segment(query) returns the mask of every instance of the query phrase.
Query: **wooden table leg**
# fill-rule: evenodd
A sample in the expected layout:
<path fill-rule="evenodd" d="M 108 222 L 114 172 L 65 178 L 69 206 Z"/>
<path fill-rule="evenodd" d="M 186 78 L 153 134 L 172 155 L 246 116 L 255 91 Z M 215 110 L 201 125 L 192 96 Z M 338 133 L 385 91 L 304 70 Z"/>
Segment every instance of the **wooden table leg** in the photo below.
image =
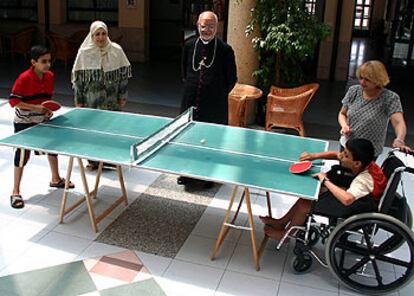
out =
<path fill-rule="evenodd" d="M 63 223 L 63 219 L 66 214 L 72 211 L 84 202 L 86 201 L 89 215 L 94 233 L 98 231 L 98 223 L 106 217 L 119 205 L 123 202 L 127 207 L 128 205 L 127 192 L 125 186 L 124 179 L 121 166 L 117 165 L 117 172 L 120 184 L 121 196 L 112 204 L 97 217 L 94 211 L 92 200 L 97 197 L 100 179 L 102 174 L 103 162 L 99 163 L 97 174 L 95 180 L 95 185 L 93 191 L 89 191 L 89 188 L 82 159 L 77 158 L 79 166 L 80 174 L 83 186 L 84 191 L 84 195 L 81 199 L 77 201 L 72 205 L 66 209 L 67 195 L 67 190 L 64 191 L 64 193 L 61 205 L 60 219 L 60 223 Z M 73 168 L 73 157 L 70 157 L 65 187 L 66 190 L 69 185 L 71 173 Z"/>
<path fill-rule="evenodd" d="M 92 203 L 91 196 L 88 185 L 85 172 L 85 168 L 84 168 L 82 159 L 78 158 L 78 163 L 80 171 L 81 178 L 84 190 L 85 198 L 85 200 L 87 204 L 88 211 L 90 218 L 93 230 L 96 232 L 98 231 L 97 227 L 97 223 Z"/>
<path fill-rule="evenodd" d="M 209 259 L 214 260 L 217 253 L 219 249 L 227 234 L 228 230 L 227 222 L 230 216 L 232 207 L 236 196 L 238 191 L 238 186 L 235 186 L 231 197 L 229 205 L 226 212 L 225 217 L 220 230 L 219 235 L 216 241 L 216 243 L 211 256 Z"/>
<path fill-rule="evenodd" d="M 126 191 L 124 180 L 122 169 L 122 167 L 118 165 L 117 168 L 118 176 L 120 183 L 121 191 L 125 206 L 128 206 L 127 192 Z"/>
<path fill-rule="evenodd" d="M 59 223 L 63 223 L 63 221 L 65 213 L 65 209 L 67 200 L 68 192 L 68 187 L 70 183 L 72 170 L 73 168 L 73 157 L 70 157 L 69 160 L 66 177 L 65 188 L 63 194 L 62 202 L 61 203 L 59 219 Z"/>
<path fill-rule="evenodd" d="M 228 223 L 231 212 L 232 207 L 238 190 L 238 186 L 235 186 L 231 197 L 229 205 L 227 209 L 225 217 L 223 222 L 214 248 L 211 256 L 211 260 L 215 260 L 214 259 L 225 238 L 229 231 L 230 227 L 243 230 L 249 230 L 251 239 L 252 249 L 252 253 L 254 258 L 256 270 L 259 271 L 260 269 L 260 258 L 264 250 L 268 240 L 268 236 L 265 236 L 260 245 L 259 250 L 257 247 L 255 235 L 253 215 L 251 206 L 250 193 L 249 189 L 245 187 L 242 194 L 239 204 L 232 220 Z M 249 227 L 235 225 L 241 206 L 244 200 L 245 200 L 247 208 Z M 266 199 L 267 203 L 268 213 L 271 218 L 272 215 L 270 197 L 269 192 L 266 192 Z"/>
<path fill-rule="evenodd" d="M 263 239 L 260 245 L 258 253 L 259 258 L 259 260 L 262 255 L 264 251 L 266 246 L 269 239 L 269 237 L 265 234 Z M 272 217 L 272 212 L 271 205 L 270 194 L 267 190 L 266 192 L 266 199 L 268 212 L 268 216 L 271 217 Z"/>
<path fill-rule="evenodd" d="M 103 168 L 103 162 L 99 162 L 98 168 L 96 174 L 94 190 L 91 193 L 92 198 L 96 199 L 97 197 L 98 190 L 99 186 L 100 178 L 102 174 Z"/>
<path fill-rule="evenodd" d="M 250 193 L 248 188 L 247 187 L 243 190 L 245 190 L 246 204 L 247 208 L 248 218 L 250 229 L 250 234 L 252 246 L 252 251 L 255 262 L 256 270 L 258 271 L 260 270 L 259 255 L 258 250 L 256 244 L 255 234 L 253 216 L 251 206 Z"/>

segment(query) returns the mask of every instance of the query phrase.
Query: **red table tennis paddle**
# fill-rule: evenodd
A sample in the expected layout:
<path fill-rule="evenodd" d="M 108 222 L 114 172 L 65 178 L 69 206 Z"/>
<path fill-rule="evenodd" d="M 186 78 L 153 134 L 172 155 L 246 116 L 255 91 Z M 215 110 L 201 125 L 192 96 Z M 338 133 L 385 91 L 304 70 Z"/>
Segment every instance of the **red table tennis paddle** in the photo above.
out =
<path fill-rule="evenodd" d="M 294 174 L 299 174 L 305 172 L 311 168 L 313 164 L 312 161 L 302 161 L 294 163 L 289 167 L 289 171 Z"/>
<path fill-rule="evenodd" d="M 51 111 L 56 111 L 60 109 L 61 107 L 61 106 L 58 102 L 51 100 L 47 100 L 42 103 L 42 106 L 50 110 Z"/>

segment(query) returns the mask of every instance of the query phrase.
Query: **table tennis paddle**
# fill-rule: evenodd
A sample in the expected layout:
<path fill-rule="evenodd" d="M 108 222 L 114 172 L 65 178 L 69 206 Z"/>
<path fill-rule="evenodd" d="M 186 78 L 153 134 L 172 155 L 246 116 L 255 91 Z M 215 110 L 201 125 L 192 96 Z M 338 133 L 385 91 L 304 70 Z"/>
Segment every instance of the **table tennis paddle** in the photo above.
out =
<path fill-rule="evenodd" d="M 312 161 L 302 161 L 294 163 L 289 167 L 289 171 L 294 174 L 299 174 L 305 172 L 311 168 L 313 164 Z"/>
<path fill-rule="evenodd" d="M 51 100 L 47 100 L 42 103 L 42 106 L 50 110 L 51 111 L 56 111 L 60 109 L 61 107 L 61 106 L 58 102 Z"/>

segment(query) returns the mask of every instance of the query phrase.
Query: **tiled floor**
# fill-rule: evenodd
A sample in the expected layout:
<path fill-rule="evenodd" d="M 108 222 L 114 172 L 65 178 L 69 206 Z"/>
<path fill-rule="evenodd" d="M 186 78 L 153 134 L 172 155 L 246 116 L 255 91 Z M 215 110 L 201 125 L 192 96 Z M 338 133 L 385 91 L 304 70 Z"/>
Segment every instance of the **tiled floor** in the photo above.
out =
<path fill-rule="evenodd" d="M 215 261 L 209 259 L 227 204 L 231 190 L 230 186 L 222 186 L 181 249 L 174 259 L 138 252 L 137 255 L 167 295 L 273 295 L 359 295 L 340 284 L 328 270 L 314 262 L 312 272 L 302 275 L 293 274 L 290 268 L 290 261 L 292 257 L 291 245 L 287 245 L 278 252 L 274 250 L 275 242 L 268 243 L 261 261 L 261 269 L 258 273 L 254 268 L 249 236 L 245 232 L 233 231 L 226 239 Z M 65 264 L 85 259 L 104 256 L 126 250 L 112 246 L 94 242 L 98 234 L 93 233 L 86 208 L 82 208 L 75 211 L 66 218 L 63 224 L 58 224 L 58 215 L 62 191 L 48 189 L 50 175 L 47 162 L 44 157 L 32 157 L 25 171 L 22 190 L 27 205 L 21 210 L 13 210 L 8 203 L 13 180 L 12 149 L 0 146 L 0 277 L 48 267 Z M 160 175 L 156 173 L 134 169 L 124 169 L 129 201 L 135 200 Z M 0 133 L 2 137 L 12 133 L 12 109 L 6 105 L 0 105 Z M 279 217 L 295 202 L 294 198 L 272 193 L 273 214 Z M 105 172 L 102 180 L 103 196 L 109 199 L 117 188 L 111 172 Z M 255 216 L 266 214 L 264 193 L 256 191 L 252 196 L 253 209 Z M 405 189 L 410 199 L 411 208 L 414 208 L 414 179 L 406 176 Z M 124 208 L 123 206 L 99 223 L 100 232 L 119 215 Z M 412 295 L 414 291 L 414 282 L 411 285 L 391 295 Z M 67 165 L 67 158 L 60 156 L 60 167 L 63 176 Z M 259 220 L 255 217 L 255 227 L 260 240 L 263 234 Z M 246 209 L 242 209 L 239 222 L 247 223 Z M 72 180 L 78 185 L 82 184 L 76 168 Z M 27 287 L 21 295 L 36 295 Z M 131 290 L 117 291 L 118 295 L 130 295 Z M 1 295 L 7 295 L 7 287 L 0 287 Z M 80 194 L 80 189 L 75 189 L 73 194 Z M 88 174 L 88 178 L 93 178 L 93 174 Z"/>

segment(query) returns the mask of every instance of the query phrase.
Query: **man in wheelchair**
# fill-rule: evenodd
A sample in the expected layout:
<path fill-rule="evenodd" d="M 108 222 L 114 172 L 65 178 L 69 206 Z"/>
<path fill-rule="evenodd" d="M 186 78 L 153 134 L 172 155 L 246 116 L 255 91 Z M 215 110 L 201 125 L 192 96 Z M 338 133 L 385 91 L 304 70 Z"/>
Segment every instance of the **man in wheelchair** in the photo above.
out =
<path fill-rule="evenodd" d="M 387 184 L 387 180 L 381 169 L 374 161 L 374 148 L 371 142 L 365 139 L 356 138 L 348 141 L 344 151 L 340 152 L 331 151 L 319 153 L 309 153 L 305 152 L 301 155 L 300 160 L 328 159 L 339 159 L 340 165 L 333 166 L 329 172 L 316 174 L 312 176 L 318 178 L 322 183 L 321 190 L 318 201 L 314 202 L 304 199 L 299 199 L 284 216 L 278 219 L 267 217 L 259 217 L 265 225 L 263 230 L 267 236 L 280 241 L 284 236 L 289 228 L 293 226 L 300 226 L 304 224 L 310 212 L 326 216 L 346 218 L 352 215 L 365 212 L 377 211 L 379 200 Z"/>

